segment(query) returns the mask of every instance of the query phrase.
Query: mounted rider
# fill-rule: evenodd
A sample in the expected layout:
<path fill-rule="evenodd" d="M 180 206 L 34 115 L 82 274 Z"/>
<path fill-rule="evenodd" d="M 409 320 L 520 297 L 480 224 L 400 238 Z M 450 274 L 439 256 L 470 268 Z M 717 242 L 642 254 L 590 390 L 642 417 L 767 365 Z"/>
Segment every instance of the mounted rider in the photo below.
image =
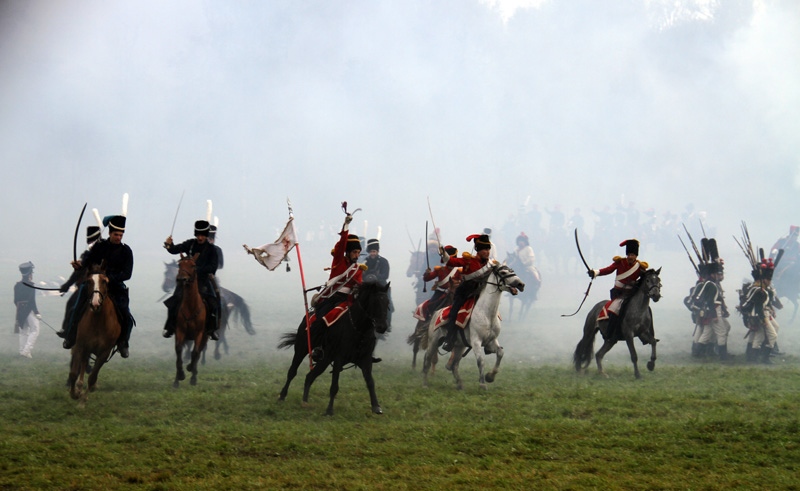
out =
<path fill-rule="evenodd" d="M 780 238 L 773 246 L 770 252 L 770 257 L 774 262 L 779 250 L 783 250 L 782 260 L 781 261 L 782 266 L 780 271 L 776 271 L 778 274 L 800 263 L 800 243 L 797 241 L 800 234 L 800 226 L 796 226 L 792 225 L 787 236 Z"/>
<path fill-rule="evenodd" d="M 691 289 L 690 294 L 684 301 L 685 305 L 690 309 L 695 326 L 692 349 L 692 356 L 703 356 L 713 354 L 715 345 L 721 362 L 728 360 L 727 341 L 731 326 L 727 319 L 730 315 L 724 299 L 724 292 L 720 283 L 724 278 L 724 261 L 719 256 L 715 239 L 702 238 L 701 242 L 702 252 L 697 268 L 698 280 L 695 286 Z"/>
<path fill-rule="evenodd" d="M 72 286 L 84 278 L 87 273 L 87 268 L 82 265 L 90 250 L 96 243 L 104 240 L 101 235 L 102 227 L 93 225 L 86 228 L 86 236 L 87 248 L 81 255 L 80 260 L 72 261 L 71 264 L 73 271 L 70 277 L 59 289 L 62 295 L 69 291 Z M 56 333 L 59 337 L 64 338 L 70 326 L 71 318 L 69 314 L 74 308 L 79 296 L 76 290 L 67 301 L 64 317 L 61 330 Z M 102 222 L 99 219 L 98 211 L 94 208 L 93 212 L 102 226 Z"/>
<path fill-rule="evenodd" d="M 122 331 L 117 341 L 117 348 L 121 356 L 126 359 L 129 355 L 129 337 L 135 323 L 129 309 L 129 298 L 128 289 L 124 282 L 131 278 L 133 266 L 133 252 L 127 244 L 121 243 L 126 229 L 126 204 L 122 215 L 106 216 L 102 221 L 103 227 L 108 227 L 110 237 L 106 240 L 99 240 L 99 232 L 95 235 L 93 228 L 87 229 L 87 242 L 97 235 L 98 239 L 73 265 L 74 269 L 91 271 L 93 266 L 105 266 L 105 275 L 108 279 L 108 295 L 115 305 Z M 77 333 L 77 324 L 85 308 L 88 297 L 81 286 L 76 293 L 74 302 L 70 306 L 71 298 L 68 302 L 63 331 L 57 335 L 65 338 L 62 346 L 68 350 L 74 345 Z"/>
<path fill-rule="evenodd" d="M 456 289 L 450 310 L 447 323 L 442 327 L 448 329 L 442 347 L 443 351 L 451 351 L 454 345 L 458 331 L 457 319 L 462 308 L 468 300 L 477 298 L 483 280 L 497 261 L 490 260 L 492 245 L 488 234 L 472 234 L 465 239 L 469 242 L 473 242 L 476 253 L 474 256 L 468 253 L 463 253 L 461 258 L 452 256 L 445 250 L 441 249 L 442 260 L 450 268 L 461 267 L 461 283 Z"/>
<path fill-rule="evenodd" d="M 437 265 L 432 269 L 427 267 L 423 275 L 423 281 L 428 282 L 435 281 L 433 288 L 433 293 L 430 298 L 418 305 L 413 315 L 417 319 L 423 321 L 427 321 L 435 311 L 445 306 L 449 295 L 454 292 L 461 281 L 461 277 L 460 268 L 443 265 Z M 458 252 L 454 246 L 450 245 L 446 245 L 443 250 L 450 256 L 456 256 Z"/>
<path fill-rule="evenodd" d="M 363 273 L 363 282 L 368 283 L 373 282 L 384 288 L 389 282 L 390 265 L 387 259 L 380 255 L 380 243 L 378 238 L 372 238 L 367 241 L 366 249 L 368 254 L 364 263 L 366 267 Z M 394 309 L 391 294 L 391 289 L 387 292 L 389 299 L 389 308 L 387 314 L 387 334 L 391 329 L 391 320 Z"/>
<path fill-rule="evenodd" d="M 614 256 L 610 265 L 598 270 L 587 269 L 587 274 L 592 278 L 616 273 L 614 285 L 610 292 L 610 301 L 601 309 L 597 321 L 608 320 L 608 327 L 604 339 L 621 339 L 621 322 L 620 311 L 624 300 L 633 293 L 638 279 L 648 269 L 648 263 L 638 260 L 639 242 L 636 238 L 622 241 L 619 245 L 626 248 L 626 257 Z"/>
<path fill-rule="evenodd" d="M 361 243 L 358 236 L 349 233 L 349 226 L 353 218 L 352 214 L 347 213 L 341 230 L 339 234 L 339 239 L 331 252 L 332 259 L 329 278 L 319 294 L 317 294 L 312 302 L 314 311 L 315 323 L 322 321 L 328 326 L 332 325 L 346 310 L 352 302 L 353 289 L 362 284 L 362 276 L 365 266 L 359 264 L 358 259 L 361 252 Z"/>
<path fill-rule="evenodd" d="M 218 287 L 214 276 L 218 268 L 218 256 L 215 247 L 208 239 L 210 232 L 210 223 L 206 220 L 197 220 L 194 224 L 194 238 L 186 240 L 180 244 L 174 244 L 172 236 L 168 236 L 164 243 L 165 249 L 171 254 L 185 254 L 190 257 L 198 255 L 195 261 L 198 285 L 202 297 L 207 310 L 205 330 L 211 340 L 219 340 L 216 332 L 219 328 L 220 301 Z M 178 310 L 181 302 L 183 291 L 183 284 L 179 281 L 172 296 L 163 302 L 168 309 L 168 315 L 162 335 L 166 338 L 171 337 L 175 331 Z"/>
<path fill-rule="evenodd" d="M 524 232 L 520 232 L 519 236 L 515 240 L 517 248 L 516 250 L 516 254 L 525 271 L 531 277 L 535 280 L 536 285 L 532 285 L 532 294 L 535 298 L 538 288 L 541 283 L 541 277 L 539 272 L 535 265 L 535 254 L 528 237 Z"/>

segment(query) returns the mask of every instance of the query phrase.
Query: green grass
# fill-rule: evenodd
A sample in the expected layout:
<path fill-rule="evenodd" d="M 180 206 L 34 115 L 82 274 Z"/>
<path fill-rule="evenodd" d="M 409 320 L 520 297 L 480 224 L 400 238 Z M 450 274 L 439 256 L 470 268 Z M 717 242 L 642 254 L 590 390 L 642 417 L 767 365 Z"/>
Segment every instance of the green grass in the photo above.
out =
<path fill-rule="evenodd" d="M 82 409 L 71 399 L 65 386 L 67 353 L 43 354 L 33 360 L 9 357 L 0 370 L 0 489 L 371 489 L 800 489 L 800 425 L 798 421 L 800 364 L 795 359 L 776 367 L 692 363 L 662 366 L 635 382 L 629 364 L 610 364 L 608 379 L 576 374 L 567 366 L 530 366 L 520 363 L 505 365 L 487 392 L 478 388 L 472 354 L 462 368 L 466 390 L 456 392 L 450 374 L 440 369 L 427 389 L 422 387 L 419 371 L 411 371 L 406 360 L 390 359 L 374 368 L 378 393 L 385 415 L 373 415 L 359 371 L 344 372 L 333 418 L 324 416 L 330 377 L 326 374 L 312 387 L 310 407 L 301 407 L 303 366 L 284 403 L 276 402 L 289 360 L 285 353 L 265 359 L 250 353 L 201 366 L 198 385 L 171 389 L 175 361 L 167 357 L 134 357 L 128 360 L 113 359 L 100 374 L 100 386 Z"/>

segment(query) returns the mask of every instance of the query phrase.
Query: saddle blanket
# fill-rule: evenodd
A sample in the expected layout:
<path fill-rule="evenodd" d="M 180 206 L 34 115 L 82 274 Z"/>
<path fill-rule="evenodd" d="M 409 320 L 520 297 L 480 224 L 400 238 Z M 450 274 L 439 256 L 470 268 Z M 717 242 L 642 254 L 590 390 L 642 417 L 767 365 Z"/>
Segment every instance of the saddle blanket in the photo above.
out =
<path fill-rule="evenodd" d="M 426 319 L 425 312 L 426 314 L 428 308 L 429 300 L 425 300 L 425 301 L 418 305 L 414 312 L 413 317 L 421 321 L 425 321 Z"/>
<path fill-rule="evenodd" d="M 467 324 L 471 316 L 475 303 L 475 298 L 468 298 L 458 312 L 456 319 L 456 325 L 463 329 Z M 437 329 L 446 324 L 452 307 L 452 305 L 440 310 L 434 322 L 434 328 Z"/>
<path fill-rule="evenodd" d="M 339 320 L 349 309 L 351 303 L 349 300 L 345 300 L 333 308 L 327 313 L 322 318 L 326 326 L 329 327 Z M 313 314 L 310 318 L 310 323 L 313 324 L 317 318 L 317 314 Z"/>
<path fill-rule="evenodd" d="M 597 321 L 607 320 L 609 316 L 609 313 L 613 313 L 618 314 L 622 303 L 622 298 L 618 298 L 616 299 L 607 301 L 602 308 L 598 314 Z"/>

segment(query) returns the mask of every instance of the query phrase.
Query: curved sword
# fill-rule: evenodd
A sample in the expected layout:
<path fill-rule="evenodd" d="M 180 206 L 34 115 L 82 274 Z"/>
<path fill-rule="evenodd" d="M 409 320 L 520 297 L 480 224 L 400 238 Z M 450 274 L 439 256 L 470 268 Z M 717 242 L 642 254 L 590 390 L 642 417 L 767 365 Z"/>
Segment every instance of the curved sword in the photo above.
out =
<path fill-rule="evenodd" d="M 86 208 L 88 203 L 85 203 L 80 214 L 78 222 L 77 222 L 74 234 L 73 247 L 73 261 L 77 261 L 77 239 L 81 222 Z"/>
<path fill-rule="evenodd" d="M 594 275 L 591 279 L 583 298 L 578 308 L 574 313 L 570 314 L 562 314 L 561 317 L 568 317 L 576 315 L 580 310 L 586 299 L 591 289 L 592 283 L 593 285 Z M 574 233 L 576 246 L 578 250 L 581 259 L 588 272 L 592 270 L 588 265 L 582 253 L 579 243 L 578 236 L 578 231 L 576 227 Z"/>

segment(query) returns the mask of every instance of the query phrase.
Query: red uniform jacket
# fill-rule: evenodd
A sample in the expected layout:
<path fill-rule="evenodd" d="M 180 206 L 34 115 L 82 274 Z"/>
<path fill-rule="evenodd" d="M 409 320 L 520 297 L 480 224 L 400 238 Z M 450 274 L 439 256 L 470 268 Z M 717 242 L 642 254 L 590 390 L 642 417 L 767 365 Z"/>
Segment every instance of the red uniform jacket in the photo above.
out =
<path fill-rule="evenodd" d="M 615 256 L 612 264 L 598 271 L 597 276 L 604 276 L 616 272 L 614 287 L 614 291 L 619 295 L 622 291 L 632 289 L 641 274 L 647 270 L 648 264 L 638 260 L 632 264 L 629 264 L 626 257 Z"/>
<path fill-rule="evenodd" d="M 348 231 L 340 231 L 340 238 L 333 250 L 333 259 L 331 265 L 331 271 L 329 279 L 324 289 L 320 293 L 320 297 L 326 298 L 337 292 L 350 293 L 353 287 L 362 283 L 362 270 L 357 263 L 348 264 L 346 248 L 348 237 Z"/>
<path fill-rule="evenodd" d="M 475 277 L 481 275 L 469 276 L 472 274 L 484 270 L 488 272 L 489 260 L 483 260 L 476 256 L 465 255 L 460 258 L 456 257 L 450 257 L 445 264 L 450 267 L 461 267 L 461 275 L 462 279 L 467 280 L 473 279 Z"/>
<path fill-rule="evenodd" d="M 457 279 L 460 278 L 460 271 L 456 268 L 445 266 L 435 266 L 432 271 L 423 274 L 423 280 L 426 282 L 436 280 L 435 289 L 442 290 L 447 290 L 450 282 L 453 278 Z"/>

